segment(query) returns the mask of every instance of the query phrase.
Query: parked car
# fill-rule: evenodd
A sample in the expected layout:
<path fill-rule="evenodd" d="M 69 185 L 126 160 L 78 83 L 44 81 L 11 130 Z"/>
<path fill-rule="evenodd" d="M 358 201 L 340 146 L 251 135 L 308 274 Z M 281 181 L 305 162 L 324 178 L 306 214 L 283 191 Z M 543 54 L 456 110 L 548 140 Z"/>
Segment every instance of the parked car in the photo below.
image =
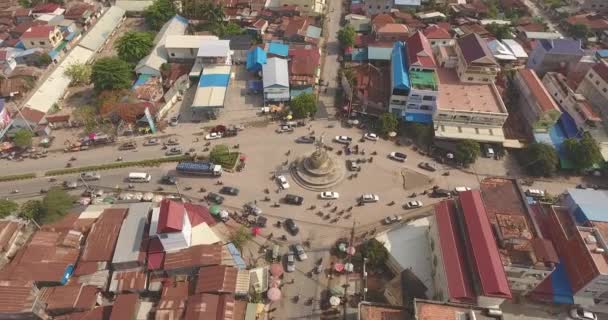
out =
<path fill-rule="evenodd" d="M 423 203 L 420 201 L 416 200 L 414 201 L 410 201 L 406 203 L 405 207 L 408 209 L 419 208 L 423 206 Z"/>
<path fill-rule="evenodd" d="M 276 179 L 282 189 L 289 189 L 290 186 L 285 176 L 281 175 L 278 175 Z"/>
<path fill-rule="evenodd" d="M 361 202 L 367 203 L 378 202 L 379 200 L 379 196 L 375 194 L 363 194 L 360 198 Z"/>
<path fill-rule="evenodd" d="M 392 224 L 402 220 L 402 217 L 398 215 L 394 215 L 392 216 L 391 216 L 384 218 L 382 222 L 385 224 Z"/>
<path fill-rule="evenodd" d="M 377 141 L 379 138 L 377 134 L 373 133 L 366 133 L 364 136 L 365 139 L 372 141 Z"/>
<path fill-rule="evenodd" d="M 178 155 L 182 154 L 182 150 L 181 147 L 173 147 L 171 148 L 165 152 L 166 157 L 167 156 Z"/>
<path fill-rule="evenodd" d="M 286 254 L 286 272 L 291 272 L 295 271 L 295 258 L 294 254 L 290 252 L 291 253 Z"/>
<path fill-rule="evenodd" d="M 431 196 L 436 197 L 447 197 L 451 196 L 451 192 L 448 190 L 437 188 L 439 189 L 434 189 L 431 195 Z"/>
<path fill-rule="evenodd" d="M 255 223 L 256 226 L 263 228 L 265 228 L 267 223 L 267 218 L 263 216 L 257 216 Z"/>
<path fill-rule="evenodd" d="M 119 146 L 119 150 L 131 150 L 136 149 L 137 145 L 135 142 L 126 142 Z"/>
<path fill-rule="evenodd" d="M 287 219 L 284 224 L 285 224 L 287 231 L 293 236 L 297 235 L 299 232 L 299 228 L 295 222 L 291 219 Z"/>
<path fill-rule="evenodd" d="M 64 189 L 76 189 L 78 187 L 78 183 L 74 181 L 72 182 L 64 181 L 62 185 L 63 185 Z"/>
<path fill-rule="evenodd" d="M 435 166 L 430 163 L 426 162 L 422 162 L 418 164 L 418 168 L 419 167 L 422 169 L 427 170 L 432 172 L 436 171 L 436 170 Z"/>
<path fill-rule="evenodd" d="M 169 125 L 172 126 L 177 126 L 179 121 L 178 117 L 174 116 L 175 117 L 171 117 L 169 121 Z"/>
<path fill-rule="evenodd" d="M 535 198 L 541 198 L 545 196 L 545 192 L 541 190 L 537 189 L 527 189 L 525 192 L 527 196 Z"/>
<path fill-rule="evenodd" d="M 399 152 L 392 152 L 389 154 L 389 158 L 390 158 L 397 161 L 403 162 L 407 159 L 407 155 L 403 153 Z"/>
<path fill-rule="evenodd" d="M 295 129 L 291 126 L 287 125 L 280 125 L 279 128 L 276 129 L 276 132 L 279 133 L 293 132 L 294 130 Z"/>
<path fill-rule="evenodd" d="M 296 139 L 296 143 L 305 143 L 310 144 L 314 143 L 316 139 L 315 136 L 301 136 Z"/>
<path fill-rule="evenodd" d="M 86 181 L 92 181 L 99 180 L 101 179 L 101 175 L 99 173 L 95 172 L 84 172 L 80 174 L 81 179 L 85 180 Z"/>
<path fill-rule="evenodd" d="M 163 184 L 170 185 L 175 185 L 177 182 L 177 178 L 174 176 L 166 175 L 162 177 L 161 176 L 161 181 L 159 181 Z"/>
<path fill-rule="evenodd" d="M 219 132 L 212 132 L 208 134 L 203 138 L 206 140 L 214 140 L 222 138 L 222 134 Z"/>
<path fill-rule="evenodd" d="M 240 191 L 239 189 L 234 187 L 225 186 L 221 188 L 219 192 L 222 194 L 230 195 L 232 196 L 236 196 L 238 195 Z"/>
<path fill-rule="evenodd" d="M 303 197 L 291 194 L 287 194 L 284 199 L 286 203 L 294 205 L 302 205 L 304 199 Z"/>
<path fill-rule="evenodd" d="M 160 140 L 157 138 L 152 138 L 147 140 L 142 144 L 145 146 L 152 146 L 160 144 Z"/>
<path fill-rule="evenodd" d="M 206 199 L 217 204 L 222 204 L 225 198 L 215 193 L 211 192 L 207 194 Z"/>
<path fill-rule="evenodd" d="M 303 246 L 300 244 L 295 244 L 293 247 L 294 252 L 295 252 L 298 257 L 299 260 L 302 261 L 306 260 L 308 258 L 306 253 L 304 250 Z"/>
<path fill-rule="evenodd" d="M 339 193 L 330 191 L 325 191 L 327 192 L 321 192 L 319 196 L 320 196 L 321 199 L 328 200 L 338 199 L 339 197 Z"/>
<path fill-rule="evenodd" d="M 178 140 L 174 138 L 171 138 L 167 140 L 168 141 L 164 143 L 168 146 L 176 145 L 179 145 L 179 141 Z"/>
<path fill-rule="evenodd" d="M 358 163 L 356 161 L 352 160 L 347 160 L 346 163 L 347 163 L 347 167 L 349 171 L 360 171 L 360 167 Z"/>
<path fill-rule="evenodd" d="M 337 136 L 333 139 L 337 142 L 340 143 L 347 144 L 351 142 L 352 142 L 352 138 L 347 136 Z"/>
<path fill-rule="evenodd" d="M 596 315 L 592 312 L 581 307 L 577 307 L 579 308 L 574 308 L 570 310 L 569 315 L 569 319 L 578 320 L 598 320 L 597 315 Z"/>
<path fill-rule="evenodd" d="M 253 203 L 251 202 L 249 202 L 244 205 L 244 207 L 245 211 L 251 214 L 258 215 L 262 214 L 262 210 Z"/>

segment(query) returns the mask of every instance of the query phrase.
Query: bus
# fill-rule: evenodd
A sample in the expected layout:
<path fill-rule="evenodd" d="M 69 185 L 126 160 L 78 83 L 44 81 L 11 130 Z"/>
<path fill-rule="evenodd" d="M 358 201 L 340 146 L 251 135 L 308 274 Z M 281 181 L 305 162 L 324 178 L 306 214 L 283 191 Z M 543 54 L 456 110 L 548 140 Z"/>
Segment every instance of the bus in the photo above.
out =
<path fill-rule="evenodd" d="M 128 178 L 129 182 L 144 182 L 146 183 L 151 181 L 151 175 L 147 173 L 136 172 L 132 172 L 131 174 L 130 172 Z"/>

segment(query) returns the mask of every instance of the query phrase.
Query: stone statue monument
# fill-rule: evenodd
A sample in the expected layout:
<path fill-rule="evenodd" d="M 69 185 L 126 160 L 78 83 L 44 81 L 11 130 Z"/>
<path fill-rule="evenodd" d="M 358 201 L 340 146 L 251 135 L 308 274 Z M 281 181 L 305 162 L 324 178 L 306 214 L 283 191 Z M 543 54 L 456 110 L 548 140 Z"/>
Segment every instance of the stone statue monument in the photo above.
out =
<path fill-rule="evenodd" d="M 292 174 L 297 182 L 305 188 L 313 190 L 324 190 L 337 184 L 345 177 L 345 169 L 343 161 L 334 157 L 328 150 L 324 142 L 325 135 L 323 133 L 315 143 L 315 150 L 310 154 L 299 159 L 292 169 Z"/>

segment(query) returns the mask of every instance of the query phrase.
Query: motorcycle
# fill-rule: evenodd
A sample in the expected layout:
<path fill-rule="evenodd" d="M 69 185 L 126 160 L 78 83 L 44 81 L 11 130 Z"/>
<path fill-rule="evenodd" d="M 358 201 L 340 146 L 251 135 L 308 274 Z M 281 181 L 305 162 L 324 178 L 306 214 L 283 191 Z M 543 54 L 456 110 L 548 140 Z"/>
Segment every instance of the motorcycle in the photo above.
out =
<path fill-rule="evenodd" d="M 187 191 L 191 190 L 193 188 L 189 186 L 186 186 L 184 189 Z"/>
<path fill-rule="evenodd" d="M 70 160 L 71 161 L 76 161 L 76 158 L 75 157 L 71 157 Z"/>
<path fill-rule="evenodd" d="M 276 226 L 277 228 L 281 228 L 282 224 L 281 221 L 277 221 Z"/>
<path fill-rule="evenodd" d="M 128 185 L 128 189 L 134 189 L 134 185 L 130 184 Z"/>
<path fill-rule="evenodd" d="M 116 162 L 120 162 L 124 160 L 123 159 L 122 157 L 118 157 L 116 160 Z"/>
<path fill-rule="evenodd" d="M 72 167 L 72 164 L 71 163 L 67 163 L 66 166 L 66 168 L 68 168 Z"/>
<path fill-rule="evenodd" d="M 417 192 L 416 194 L 415 192 L 411 194 L 410 197 L 411 198 L 415 198 L 417 196 Z"/>
<path fill-rule="evenodd" d="M 445 172 L 441 175 L 445 176 L 449 176 L 450 174 L 450 172 L 448 171 Z"/>
<path fill-rule="evenodd" d="M 275 203 L 271 206 L 276 208 L 280 207 L 280 204 L 275 202 Z"/>
<path fill-rule="evenodd" d="M 223 182 L 219 180 L 216 182 L 216 185 L 223 185 Z"/>
<path fill-rule="evenodd" d="M 206 188 L 202 187 L 199 189 L 199 192 L 203 193 L 207 191 Z"/>

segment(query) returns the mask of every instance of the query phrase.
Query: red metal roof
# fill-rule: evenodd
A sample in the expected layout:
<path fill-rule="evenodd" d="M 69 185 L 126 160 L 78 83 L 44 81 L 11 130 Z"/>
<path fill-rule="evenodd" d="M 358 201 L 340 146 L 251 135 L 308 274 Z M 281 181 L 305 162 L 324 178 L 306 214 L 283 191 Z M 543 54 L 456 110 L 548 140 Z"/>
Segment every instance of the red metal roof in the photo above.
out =
<path fill-rule="evenodd" d="M 482 295 L 505 298 L 512 298 L 505 272 L 485 209 L 481 195 L 479 190 L 472 190 L 460 193 L 460 203 L 471 250 L 476 273 L 478 274 Z"/>
<path fill-rule="evenodd" d="M 608 82 L 608 65 L 606 62 L 600 61 L 602 62 L 597 63 L 592 69 L 606 82 Z"/>
<path fill-rule="evenodd" d="M 148 253 L 147 269 L 150 270 L 158 270 L 162 269 L 164 264 L 165 254 L 164 252 L 160 252 L 156 253 Z"/>
<path fill-rule="evenodd" d="M 125 216 L 128 210 L 123 208 L 119 209 L 116 209 L 105 209 L 98 220 L 93 227 L 87 238 L 82 257 L 82 261 L 111 261 L 112 259 L 117 239 Z"/>
<path fill-rule="evenodd" d="M 172 201 L 165 198 L 161 203 L 159 215 L 159 220 L 158 224 L 157 233 L 162 234 L 162 233 L 181 232 L 183 226 L 184 212 L 185 211 L 184 206 L 181 202 Z"/>
<path fill-rule="evenodd" d="M 454 300 L 462 302 L 475 302 L 475 296 L 472 288 L 467 266 L 464 259 L 465 255 L 462 239 L 458 230 L 456 218 L 456 208 L 453 200 L 446 200 L 439 203 L 435 206 L 435 218 L 439 235 L 440 245 L 447 281 L 448 289 L 450 300 Z"/>
<path fill-rule="evenodd" d="M 31 27 L 23 33 L 21 37 L 25 39 L 32 38 L 45 38 L 49 36 L 49 34 L 55 30 L 55 26 L 45 25 L 41 26 L 33 26 Z"/>
<path fill-rule="evenodd" d="M 237 276 L 238 270 L 229 266 L 219 265 L 217 266 L 206 267 L 200 269 L 198 275 L 198 280 L 196 286 L 196 293 L 234 293 L 236 289 Z"/>
<path fill-rule="evenodd" d="M 239 319 L 235 317 L 235 301 L 233 297 L 229 295 L 199 294 L 190 297 L 188 300 L 185 318 L 185 320 L 226 320 Z"/>
<path fill-rule="evenodd" d="M 36 5 L 32 10 L 33 13 L 51 13 L 55 11 L 56 9 L 60 8 L 60 5 L 55 3 L 43 3 Z"/>
<path fill-rule="evenodd" d="M 445 29 L 437 25 L 432 25 L 423 30 L 424 35 L 429 39 L 450 39 L 452 38 L 449 32 Z"/>
<path fill-rule="evenodd" d="M 0 302 L 0 313 L 24 313 L 32 311 L 33 307 L 38 295 L 34 288 L 33 284 L 31 282 L 11 281 L 0 281 Z"/>
<path fill-rule="evenodd" d="M 413 35 L 407 39 L 407 52 L 410 66 L 415 65 L 428 68 L 434 68 L 436 64 L 434 59 L 432 50 L 429 42 L 425 35 L 422 32 L 418 31 Z"/>
<path fill-rule="evenodd" d="M 187 213 L 192 227 L 196 226 L 204 222 L 211 226 L 215 225 L 217 222 L 211 215 L 208 208 L 204 206 L 192 204 L 193 203 L 184 203 L 184 207 Z M 161 247 L 162 249 L 162 244 Z"/>
<path fill-rule="evenodd" d="M 168 253 L 165 257 L 164 268 L 166 270 L 171 270 L 187 268 L 191 268 L 205 266 L 217 265 L 221 264 L 222 258 L 222 246 L 218 244 L 212 245 L 201 245 L 195 246 L 175 252 Z"/>
<path fill-rule="evenodd" d="M 289 50 L 289 57 L 291 58 L 289 62 L 289 67 L 290 75 L 305 75 L 314 76 L 319 65 L 320 57 L 319 49 L 315 46 L 308 46 L 304 47 L 294 48 Z"/>
<path fill-rule="evenodd" d="M 132 319 L 137 315 L 135 314 L 138 301 L 138 295 L 134 293 L 132 294 L 119 294 L 116 299 L 112 308 L 112 311 L 110 316 L 110 320 Z"/>
<path fill-rule="evenodd" d="M 522 69 L 517 71 L 524 81 L 528 88 L 532 94 L 543 112 L 552 111 L 556 111 L 561 113 L 557 105 L 554 100 L 548 92 L 537 75 L 534 70 L 530 69 Z"/>

